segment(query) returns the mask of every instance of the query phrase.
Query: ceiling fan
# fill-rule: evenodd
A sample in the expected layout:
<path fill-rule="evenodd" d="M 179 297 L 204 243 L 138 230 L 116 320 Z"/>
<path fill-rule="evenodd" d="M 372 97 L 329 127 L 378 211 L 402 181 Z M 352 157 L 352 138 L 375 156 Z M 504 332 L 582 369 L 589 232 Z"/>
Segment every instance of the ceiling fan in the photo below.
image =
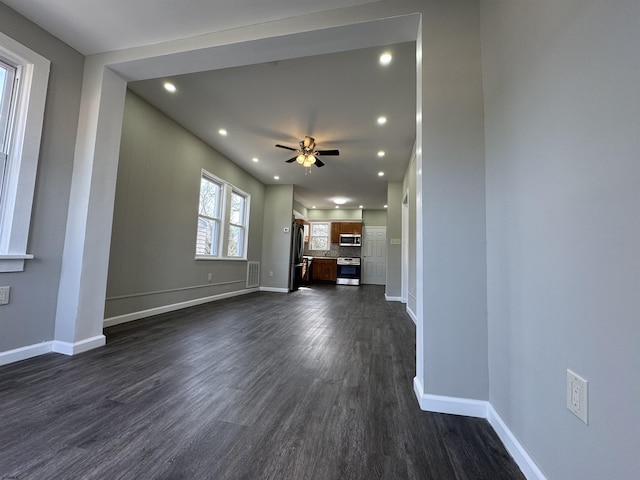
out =
<path fill-rule="evenodd" d="M 312 165 L 319 167 L 325 166 L 323 162 L 317 156 L 335 156 L 339 155 L 339 150 L 315 150 L 315 139 L 309 136 L 305 136 L 303 141 L 299 142 L 299 148 L 295 148 L 277 144 L 274 146 L 281 148 L 297 152 L 299 154 L 290 159 L 286 160 L 286 163 L 291 163 L 295 161 L 308 169 Z"/>

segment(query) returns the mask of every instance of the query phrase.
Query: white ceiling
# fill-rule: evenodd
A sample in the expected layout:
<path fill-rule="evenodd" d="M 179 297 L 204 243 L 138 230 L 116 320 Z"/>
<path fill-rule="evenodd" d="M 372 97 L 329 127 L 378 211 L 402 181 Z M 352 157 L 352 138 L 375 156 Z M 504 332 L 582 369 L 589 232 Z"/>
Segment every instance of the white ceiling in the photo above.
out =
<path fill-rule="evenodd" d="M 413 42 L 175 76 L 129 83 L 130 88 L 266 184 L 295 184 L 295 198 L 307 207 L 333 208 L 332 198 L 338 196 L 350 199 L 343 208 L 382 208 L 386 201 L 386 181 L 401 181 L 409 160 L 415 137 L 415 47 Z M 160 0 L 104 0 L 98 3 L 78 0 L 1 0 L 85 54 L 153 43 L 228 28 L 368 2 L 331 0 L 320 2 L 305 0 L 272 0 L 260 2 L 245 0 L 194 0 L 179 2 Z M 315 137 L 318 149 L 340 149 L 339 157 L 324 157 L 325 167 L 313 167 L 307 176 L 303 167 L 295 163 L 284 163 L 295 153 L 275 147 L 276 142 L 294 147 L 306 134 Z M 384 68 L 377 61 L 382 51 L 391 51 L 394 60 Z M 169 79 L 179 89 L 170 95 L 161 87 Z M 388 123 L 382 127 L 375 123 L 378 115 L 387 115 Z M 230 133 L 224 138 L 216 132 L 223 127 Z M 387 153 L 382 159 L 377 156 L 379 149 Z M 384 177 L 377 176 L 379 171 L 385 171 Z"/>

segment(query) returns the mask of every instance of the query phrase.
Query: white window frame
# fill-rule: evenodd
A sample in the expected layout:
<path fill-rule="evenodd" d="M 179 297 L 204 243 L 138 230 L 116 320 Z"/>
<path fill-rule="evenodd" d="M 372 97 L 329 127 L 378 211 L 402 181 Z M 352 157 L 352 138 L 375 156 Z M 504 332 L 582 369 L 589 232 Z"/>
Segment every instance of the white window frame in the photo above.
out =
<path fill-rule="evenodd" d="M 220 221 L 218 227 L 218 231 L 216 255 L 203 255 L 196 253 L 195 260 L 247 260 L 247 252 L 249 232 L 250 204 L 251 196 L 247 193 L 222 179 L 203 169 L 201 169 L 201 178 L 205 178 L 220 185 L 221 189 Z M 245 201 L 245 205 L 243 223 L 236 226 L 243 226 L 244 232 L 241 256 L 228 256 L 229 234 L 229 229 L 231 214 L 231 196 L 233 192 L 244 197 Z M 198 195 L 198 218 L 200 218 L 200 204 Z M 197 232 L 196 234 L 196 244 L 197 242 Z"/>
<path fill-rule="evenodd" d="M 316 251 L 329 251 L 331 248 L 331 222 L 311 222 L 310 226 L 309 243 L 309 249 Z M 327 249 L 317 249 L 313 248 L 313 241 L 314 237 L 313 233 L 315 225 L 327 225 Z M 319 235 L 315 235 L 316 238 Z"/>
<path fill-rule="evenodd" d="M 50 62 L 45 58 L 0 32 L 0 58 L 17 68 L 16 76 L 18 80 L 15 92 L 9 148 L 0 203 L 0 273 L 24 271 L 24 260 L 34 258 L 32 254 L 27 254 L 28 237 L 30 225 L 42 131 L 50 66 Z"/>

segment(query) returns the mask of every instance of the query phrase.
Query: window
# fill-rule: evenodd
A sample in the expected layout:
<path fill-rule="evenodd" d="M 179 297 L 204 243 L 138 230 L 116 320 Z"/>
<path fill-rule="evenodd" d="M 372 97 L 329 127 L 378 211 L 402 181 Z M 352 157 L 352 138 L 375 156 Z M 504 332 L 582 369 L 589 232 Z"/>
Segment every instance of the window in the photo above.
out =
<path fill-rule="evenodd" d="M 247 199 L 245 195 L 237 191 L 232 190 L 231 197 L 231 209 L 229 225 L 228 245 L 227 254 L 230 257 L 242 257 L 244 252 L 246 221 L 246 217 L 245 212 Z"/>
<path fill-rule="evenodd" d="M 39 154 L 50 64 L 48 60 L 5 35 L 0 33 L 0 272 L 23 271 L 25 259 L 34 258 L 26 252 Z"/>
<path fill-rule="evenodd" d="M 5 172 L 7 165 L 9 146 L 9 141 L 12 123 L 10 118 L 14 110 L 13 105 L 17 67 L 4 62 L 0 56 L 0 198 L 2 198 L 3 182 Z"/>
<path fill-rule="evenodd" d="M 222 185 L 208 176 L 203 175 L 201 179 L 199 209 L 196 254 L 203 255 L 218 256 L 219 234 L 221 221 L 220 214 L 222 198 L 221 197 Z"/>
<path fill-rule="evenodd" d="M 246 245 L 248 226 L 248 217 L 250 196 L 228 183 L 203 170 L 201 177 L 196 246 L 196 259 L 246 259 Z"/>
<path fill-rule="evenodd" d="M 330 223 L 311 223 L 311 233 L 310 250 L 330 250 Z"/>

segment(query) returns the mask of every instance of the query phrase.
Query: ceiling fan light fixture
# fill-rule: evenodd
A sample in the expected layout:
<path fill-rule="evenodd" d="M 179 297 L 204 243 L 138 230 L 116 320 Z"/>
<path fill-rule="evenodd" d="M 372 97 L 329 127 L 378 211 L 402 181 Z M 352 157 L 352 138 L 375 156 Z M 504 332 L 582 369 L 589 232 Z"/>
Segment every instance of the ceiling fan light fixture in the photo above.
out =
<path fill-rule="evenodd" d="M 303 154 L 299 154 L 296 158 L 296 162 L 302 165 L 303 165 L 306 159 L 306 156 Z"/>

